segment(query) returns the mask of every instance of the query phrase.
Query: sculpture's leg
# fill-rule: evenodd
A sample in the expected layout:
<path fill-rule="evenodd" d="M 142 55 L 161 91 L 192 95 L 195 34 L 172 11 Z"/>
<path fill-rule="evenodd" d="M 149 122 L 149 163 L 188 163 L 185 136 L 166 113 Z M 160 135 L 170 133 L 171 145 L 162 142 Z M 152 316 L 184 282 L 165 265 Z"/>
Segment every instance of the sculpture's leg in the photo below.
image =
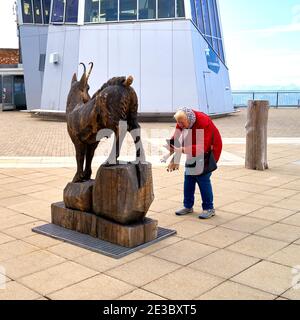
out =
<path fill-rule="evenodd" d="M 137 120 L 138 119 L 130 119 L 128 123 L 128 130 L 130 130 L 130 133 L 134 141 L 136 150 L 136 160 L 137 162 L 141 162 L 145 161 L 145 152 L 142 144 L 141 137 L 141 128 Z"/>
<path fill-rule="evenodd" d="M 86 149 L 86 145 L 82 144 L 76 145 L 75 146 L 76 152 L 77 170 L 77 171 L 72 181 L 73 182 L 82 182 L 83 180 L 83 169 L 85 153 Z"/>
<path fill-rule="evenodd" d="M 92 160 L 94 156 L 95 151 L 98 145 L 98 141 L 97 143 L 89 145 L 87 145 L 86 150 L 86 158 L 85 169 L 83 173 L 83 179 L 86 180 L 90 180 L 92 174 L 91 163 L 92 165 Z"/>

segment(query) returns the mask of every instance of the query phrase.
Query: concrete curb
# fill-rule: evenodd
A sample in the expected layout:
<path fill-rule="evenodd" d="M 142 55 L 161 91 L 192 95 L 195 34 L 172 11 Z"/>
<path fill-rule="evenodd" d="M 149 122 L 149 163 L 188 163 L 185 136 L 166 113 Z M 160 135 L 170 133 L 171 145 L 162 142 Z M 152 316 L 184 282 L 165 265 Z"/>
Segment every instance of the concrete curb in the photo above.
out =
<path fill-rule="evenodd" d="M 32 117 L 38 118 L 42 120 L 49 121 L 66 121 L 66 115 L 64 111 L 43 110 L 39 109 L 34 109 L 36 110 L 31 110 L 23 111 L 21 112 L 26 112 L 31 114 Z M 138 120 L 141 122 L 152 122 L 169 123 L 175 122 L 173 117 L 174 113 L 142 113 L 138 114 Z M 232 115 L 240 112 L 240 110 L 234 110 L 233 112 L 216 114 L 212 114 L 209 116 L 213 119 L 215 119 L 220 118 Z"/>

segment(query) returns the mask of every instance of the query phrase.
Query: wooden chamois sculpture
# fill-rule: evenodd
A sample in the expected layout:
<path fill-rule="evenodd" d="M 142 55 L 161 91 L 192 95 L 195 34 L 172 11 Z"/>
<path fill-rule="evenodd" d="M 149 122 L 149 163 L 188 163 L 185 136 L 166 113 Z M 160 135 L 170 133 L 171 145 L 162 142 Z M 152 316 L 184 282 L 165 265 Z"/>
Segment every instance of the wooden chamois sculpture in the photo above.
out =
<path fill-rule="evenodd" d="M 106 82 L 91 98 L 88 92 L 89 90 L 88 80 L 94 64 L 90 63 L 90 68 L 87 74 L 85 65 L 82 63 L 84 68 L 84 72 L 79 82 L 75 73 L 73 76 L 71 86 L 67 101 L 66 114 L 68 132 L 74 144 L 76 151 L 77 171 L 72 182 L 82 182 L 90 179 L 92 174 L 91 165 L 95 150 L 99 143 L 99 131 L 102 129 L 109 129 L 115 134 L 114 145 L 105 165 L 117 164 L 122 143 L 125 137 L 127 131 L 129 131 L 134 139 L 136 150 L 136 160 L 137 162 L 146 160 L 141 142 L 140 127 L 137 120 L 138 100 L 137 96 L 131 85 L 133 81 L 133 77 L 119 77 L 113 78 Z M 120 121 L 127 121 L 127 128 L 126 132 L 120 132 L 119 125 Z M 83 168 L 85 160 L 85 169 Z"/>

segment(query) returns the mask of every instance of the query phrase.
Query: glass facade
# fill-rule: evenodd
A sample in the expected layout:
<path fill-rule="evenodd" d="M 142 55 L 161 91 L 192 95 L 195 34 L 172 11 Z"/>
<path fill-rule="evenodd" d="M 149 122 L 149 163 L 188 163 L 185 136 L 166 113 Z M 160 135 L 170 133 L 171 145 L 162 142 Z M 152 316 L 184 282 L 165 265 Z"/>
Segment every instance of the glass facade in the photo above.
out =
<path fill-rule="evenodd" d="M 214 2 L 216 1 L 210 1 L 208 2 L 209 4 L 209 10 L 211 18 L 211 33 L 213 37 L 218 37 L 217 30 L 216 17 L 215 13 L 215 9 Z"/>
<path fill-rule="evenodd" d="M 78 0 L 52 0 L 52 6 L 51 23 L 55 23 L 59 24 L 66 23 L 77 23 L 78 21 Z"/>
<path fill-rule="evenodd" d="M 92 22 L 96 23 L 100 21 L 100 15 L 99 17 L 100 9 L 100 5 L 99 0 L 86 0 L 85 3 L 85 22 Z"/>
<path fill-rule="evenodd" d="M 218 11 L 216 0 L 191 0 L 187 2 L 184 0 L 85 0 L 84 22 L 89 23 L 99 23 L 123 21 L 166 19 L 184 18 L 186 11 L 185 4 L 190 2 L 191 19 L 223 62 L 225 62 L 224 52 Z M 79 0 L 21 0 L 23 19 L 23 23 L 49 24 L 50 7 L 52 2 L 52 11 L 51 22 L 60 24 L 65 23 L 78 23 L 78 8 Z"/>
<path fill-rule="evenodd" d="M 114 21 L 118 21 L 118 0 L 85 0 L 85 22 L 91 23 L 104 22 Z M 120 1 L 120 8 L 122 3 L 123 20 L 128 20 L 125 18 L 131 15 L 134 15 L 134 9 L 135 11 L 135 15 L 136 17 L 137 8 L 133 9 L 132 2 L 134 1 L 126 0 L 127 1 Z"/>
<path fill-rule="evenodd" d="M 100 22 L 118 21 L 118 0 L 100 0 Z"/>
<path fill-rule="evenodd" d="M 34 22 L 37 24 L 42 24 L 43 22 L 42 11 L 42 7 L 41 0 L 33 0 L 33 6 L 34 18 Z"/>
<path fill-rule="evenodd" d="M 174 18 L 175 16 L 175 1 L 173 0 L 158 0 L 158 18 Z"/>
<path fill-rule="evenodd" d="M 196 11 L 195 2 L 194 0 L 190 0 L 191 14 L 192 21 L 193 21 L 195 25 L 199 25 L 197 23 L 197 16 Z"/>
<path fill-rule="evenodd" d="M 223 62 L 225 62 L 225 60 L 223 48 L 223 44 L 221 34 L 220 24 L 217 6 L 216 0 L 191 0 L 191 7 L 192 19 L 195 24 L 207 40 L 216 53 L 217 53 Z"/>
<path fill-rule="evenodd" d="M 49 24 L 50 13 L 51 1 L 52 0 L 44 0 L 42 1 L 43 7 L 43 16 L 44 22 L 45 24 Z"/>
<path fill-rule="evenodd" d="M 202 5 L 200 1 L 196 1 L 196 5 L 197 21 L 198 27 L 203 34 L 205 33 L 204 27 L 204 23 L 203 14 Z"/>
<path fill-rule="evenodd" d="M 22 0 L 21 4 L 22 6 L 23 23 L 33 23 L 33 11 L 32 4 L 31 0 Z"/>
<path fill-rule="evenodd" d="M 65 4 L 64 0 L 53 0 L 52 8 L 52 12 L 51 21 L 53 23 L 63 23 L 64 21 L 64 16 Z"/>
<path fill-rule="evenodd" d="M 165 19 L 185 18 L 185 0 L 85 0 L 85 4 L 84 21 L 88 23 L 94 23 L 114 21 L 125 21 Z M 49 22 L 56 24 L 69 23 L 78 23 L 78 12 L 79 0 L 21 0 L 22 7 L 23 23 L 49 24 Z M 194 16 L 194 22 L 197 23 L 195 10 L 192 10 Z M 191 3 L 194 7 L 194 0 L 191 0 Z M 51 11 L 51 20 L 50 18 Z"/>
<path fill-rule="evenodd" d="M 85 22 L 90 23 L 95 23 L 111 21 L 125 21 L 148 20 L 152 19 L 185 18 L 185 11 L 184 0 L 119 0 L 119 7 L 118 4 L 118 0 L 85 0 Z"/>
<path fill-rule="evenodd" d="M 137 18 L 137 1 L 135 0 L 122 0 L 124 1 L 120 1 L 120 6 L 119 11 L 120 9 L 119 18 L 121 20 L 136 20 Z"/>
<path fill-rule="evenodd" d="M 139 0 L 139 18 L 140 20 L 151 19 L 156 19 L 156 0 Z"/>
<path fill-rule="evenodd" d="M 176 15 L 177 17 L 181 17 L 184 18 L 185 16 L 185 11 L 184 0 L 177 0 L 176 7 Z"/>
<path fill-rule="evenodd" d="M 217 37 L 220 38 L 221 38 L 220 24 L 218 12 L 216 1 L 217 0 L 214 0 L 212 1 L 213 5 L 213 9 L 216 21 L 217 33 Z"/>
<path fill-rule="evenodd" d="M 78 21 L 78 0 L 68 0 L 66 4 L 65 21 L 65 22 L 70 23 L 77 23 Z"/>
<path fill-rule="evenodd" d="M 203 13 L 204 27 L 205 32 L 203 33 L 206 35 L 209 37 L 210 37 L 212 33 L 211 32 L 210 15 L 208 5 L 208 0 L 202 0 L 202 9 Z"/>
<path fill-rule="evenodd" d="M 51 5 L 51 0 L 21 0 L 22 11 L 23 23 L 48 24 L 49 24 L 50 9 Z"/>

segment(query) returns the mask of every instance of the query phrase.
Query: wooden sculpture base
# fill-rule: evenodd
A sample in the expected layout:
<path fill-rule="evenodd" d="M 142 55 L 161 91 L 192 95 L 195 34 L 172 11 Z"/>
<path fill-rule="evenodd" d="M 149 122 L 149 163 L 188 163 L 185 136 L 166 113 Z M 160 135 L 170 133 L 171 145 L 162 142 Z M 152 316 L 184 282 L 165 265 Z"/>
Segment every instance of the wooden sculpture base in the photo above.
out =
<path fill-rule="evenodd" d="M 59 226 L 82 233 L 125 247 L 132 248 L 145 243 L 157 239 L 158 222 L 149 218 L 144 218 L 143 222 L 127 225 L 122 225 L 103 218 L 91 213 L 66 208 L 64 202 L 60 202 L 51 204 L 51 213 L 52 223 Z"/>

